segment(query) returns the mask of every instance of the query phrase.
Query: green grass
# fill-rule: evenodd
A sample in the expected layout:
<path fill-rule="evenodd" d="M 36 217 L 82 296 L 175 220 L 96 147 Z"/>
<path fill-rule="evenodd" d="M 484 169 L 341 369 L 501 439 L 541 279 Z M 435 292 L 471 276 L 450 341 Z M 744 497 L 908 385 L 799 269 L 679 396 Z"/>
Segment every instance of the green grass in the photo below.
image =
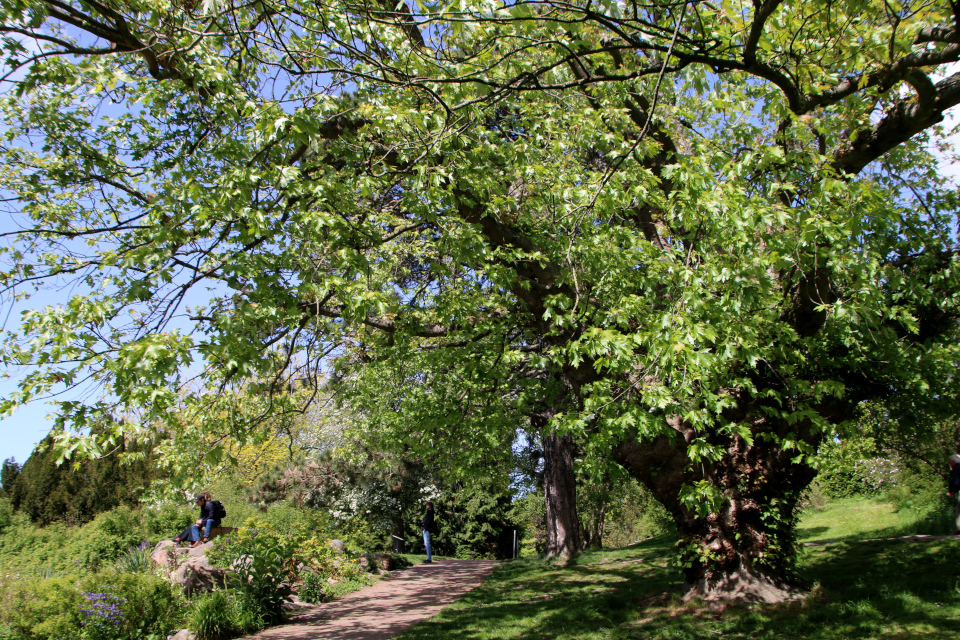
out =
<path fill-rule="evenodd" d="M 642 640 L 701 640 L 709 638 L 792 639 L 826 640 L 883 638 L 892 640 L 960 638 L 960 539 L 921 543 L 868 541 L 889 534 L 909 533 L 910 523 L 885 504 L 864 500 L 844 500 L 803 519 L 800 533 L 804 540 L 831 541 L 826 545 L 802 550 L 801 579 L 812 592 L 807 599 L 794 605 L 730 607 L 718 612 L 701 605 L 682 603 L 677 590 L 682 578 L 669 564 L 673 540 L 663 537 L 619 550 L 603 550 L 583 554 L 574 565 L 564 568 L 538 560 L 522 560 L 500 565 L 489 579 L 439 615 L 408 630 L 400 640 L 432 640 L 436 638 L 471 640 L 515 639 Z"/>
<path fill-rule="evenodd" d="M 405 558 L 413 564 L 420 564 L 426 561 L 426 554 L 408 554 L 398 554 Z M 433 554 L 432 557 L 435 560 L 440 560 L 445 559 L 450 557 Z"/>
<path fill-rule="evenodd" d="M 798 528 L 799 539 L 805 542 L 817 542 L 848 541 L 901 536 L 914 534 L 921 531 L 927 532 L 927 527 L 918 526 L 913 511 L 898 512 L 888 503 L 858 498 L 848 498 L 830 502 L 821 511 L 806 514 Z"/>

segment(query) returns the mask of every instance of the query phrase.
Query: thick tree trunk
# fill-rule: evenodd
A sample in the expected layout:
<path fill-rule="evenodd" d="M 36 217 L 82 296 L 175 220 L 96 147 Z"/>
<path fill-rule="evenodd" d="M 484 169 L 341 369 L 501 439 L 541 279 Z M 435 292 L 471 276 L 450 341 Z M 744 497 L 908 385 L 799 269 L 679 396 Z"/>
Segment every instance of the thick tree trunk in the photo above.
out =
<path fill-rule="evenodd" d="M 651 490 L 673 515 L 678 529 L 683 564 L 690 596 L 751 602 L 776 602 L 794 597 L 798 592 L 791 584 L 796 555 L 794 526 L 799 495 L 816 473 L 809 465 L 793 463 L 797 451 L 785 451 L 771 439 L 756 436 L 752 444 L 737 436 L 729 436 L 725 442 L 715 442 L 725 451 L 720 459 L 711 463 L 690 460 L 686 446 L 694 436 L 676 419 L 670 422 L 677 432 L 675 437 L 662 435 L 650 440 L 631 439 L 622 442 L 614 451 L 616 459 Z M 705 506 L 700 510 L 690 501 L 682 498 L 700 484 L 716 499 L 711 505 L 708 497 Z M 754 426 L 774 430 L 758 421 Z M 809 439 L 816 439 L 815 434 L 807 434 Z"/>
<path fill-rule="evenodd" d="M 597 549 L 602 548 L 603 542 L 603 535 L 607 502 L 604 501 L 594 507 L 587 518 L 580 518 L 583 520 L 582 537 L 582 543 L 584 548 L 590 548 Z"/>
<path fill-rule="evenodd" d="M 546 503 L 547 538 L 546 545 L 546 557 L 569 561 L 581 550 L 580 526 L 576 508 L 576 480 L 574 472 L 575 446 L 571 435 L 558 436 L 553 432 L 542 431 L 544 458 L 544 483 Z"/>

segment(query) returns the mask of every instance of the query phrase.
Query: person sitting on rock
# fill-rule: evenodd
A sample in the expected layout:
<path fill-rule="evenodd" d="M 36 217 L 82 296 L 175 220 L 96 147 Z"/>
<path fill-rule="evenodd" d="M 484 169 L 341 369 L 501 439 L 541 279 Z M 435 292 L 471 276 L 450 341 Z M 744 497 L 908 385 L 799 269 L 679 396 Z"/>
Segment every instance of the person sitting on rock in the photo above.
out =
<path fill-rule="evenodd" d="M 184 542 L 192 542 L 191 547 L 196 547 L 209 541 L 211 529 L 220 526 L 221 522 L 214 504 L 209 492 L 204 492 L 195 498 L 197 504 L 201 510 L 200 518 L 181 533 L 178 537 L 173 540 L 177 543 Z M 200 533 L 200 527 L 204 528 L 202 539 Z"/>

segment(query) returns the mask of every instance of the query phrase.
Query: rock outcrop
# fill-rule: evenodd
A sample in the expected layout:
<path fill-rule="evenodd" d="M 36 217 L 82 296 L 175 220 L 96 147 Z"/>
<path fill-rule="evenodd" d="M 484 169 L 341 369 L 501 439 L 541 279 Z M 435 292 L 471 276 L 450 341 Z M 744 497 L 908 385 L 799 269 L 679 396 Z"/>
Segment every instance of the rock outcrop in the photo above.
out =
<path fill-rule="evenodd" d="M 213 566 L 205 555 L 189 557 L 170 574 L 170 579 L 172 583 L 181 587 L 185 595 L 225 588 L 230 570 Z"/>
<path fill-rule="evenodd" d="M 372 571 L 380 570 L 385 571 L 390 571 L 394 569 L 394 559 L 392 555 L 387 553 L 367 553 L 360 556 L 359 563 L 362 568 Z"/>
<path fill-rule="evenodd" d="M 198 547 L 186 548 L 179 547 L 173 542 L 166 540 L 157 544 L 151 557 L 154 563 L 163 568 L 169 572 L 169 578 L 172 583 L 181 587 L 186 595 L 223 588 L 225 587 L 230 570 L 223 568 L 213 567 L 205 553 L 214 547 L 213 543 L 209 542 Z"/>

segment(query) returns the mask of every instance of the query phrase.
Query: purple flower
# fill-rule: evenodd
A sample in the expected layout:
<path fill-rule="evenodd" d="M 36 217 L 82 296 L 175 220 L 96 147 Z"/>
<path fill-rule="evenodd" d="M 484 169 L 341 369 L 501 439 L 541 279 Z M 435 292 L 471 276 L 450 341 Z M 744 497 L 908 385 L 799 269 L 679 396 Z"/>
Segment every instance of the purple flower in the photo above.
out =
<path fill-rule="evenodd" d="M 85 592 L 81 594 L 86 601 L 86 605 L 81 605 L 80 612 L 87 618 L 81 622 L 83 626 L 91 625 L 102 629 L 110 626 L 117 627 L 123 622 L 123 613 L 119 606 L 127 602 L 127 600 L 107 591 L 101 593 L 95 592 Z M 116 587 L 109 585 L 105 589 L 111 589 Z"/>

